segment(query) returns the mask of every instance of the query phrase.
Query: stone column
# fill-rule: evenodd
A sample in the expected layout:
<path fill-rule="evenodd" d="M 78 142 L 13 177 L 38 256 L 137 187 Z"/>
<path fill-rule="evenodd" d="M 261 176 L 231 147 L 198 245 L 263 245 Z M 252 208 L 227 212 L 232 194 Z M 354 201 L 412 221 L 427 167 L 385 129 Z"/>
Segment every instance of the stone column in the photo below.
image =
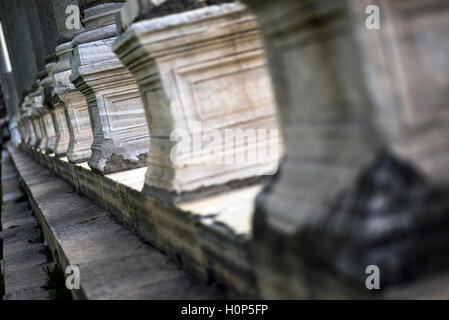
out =
<path fill-rule="evenodd" d="M 48 136 L 46 128 L 50 118 L 51 121 L 51 116 L 49 113 L 48 109 L 44 107 L 42 97 L 40 96 L 39 98 L 37 97 L 34 98 L 34 101 L 37 115 L 36 118 L 37 123 L 36 126 L 39 126 L 40 132 L 40 142 L 36 147 L 37 150 L 43 153 L 45 153 L 48 140 Z"/>
<path fill-rule="evenodd" d="M 46 152 L 46 148 L 48 140 L 48 136 L 46 128 L 48 123 L 48 119 L 52 120 L 51 119 L 51 116 L 48 110 L 42 105 L 43 106 L 36 108 L 36 110 L 39 115 L 38 123 L 40 127 L 41 138 L 40 143 L 37 147 L 38 150 L 44 153 Z"/>
<path fill-rule="evenodd" d="M 448 74 L 440 71 L 448 67 L 447 47 L 448 1 L 296 1 L 244 0 L 258 16 L 265 43 L 286 145 L 286 159 L 275 182 L 259 197 L 254 222 L 253 258 L 262 298 L 342 298 L 367 296 L 365 268 L 369 265 L 378 265 L 381 271 L 383 288 L 412 280 L 429 271 L 447 264 L 441 256 L 441 250 L 447 250 L 448 239 L 444 231 L 448 223 L 442 210 L 433 207 L 431 201 L 424 200 L 417 207 L 415 199 L 429 192 L 439 199 L 447 197 L 447 190 L 430 191 L 426 185 L 439 176 L 447 180 L 447 142 L 439 138 L 447 135 L 447 104 Z M 381 7 L 381 30 L 368 30 L 366 9 L 371 3 Z M 423 215 L 429 209 L 442 228 L 432 227 Z M 433 153 L 427 153 L 427 160 L 421 152 L 431 146 L 439 157 L 431 159 Z M 418 171 L 424 170 L 430 177 L 428 182 Z M 412 165 L 398 159 L 392 152 L 410 161 Z M 442 237 L 442 242 L 433 241 L 435 234 Z M 377 157 L 382 149 L 390 152 Z M 419 246 L 413 245 L 417 238 L 421 239 Z M 414 141 L 407 138 L 411 133 Z"/>
<path fill-rule="evenodd" d="M 31 104 L 29 96 L 26 96 L 23 103 L 22 102 L 23 118 L 25 123 L 27 134 L 27 138 L 25 142 L 24 147 L 30 149 L 36 142 L 36 136 L 33 123 L 32 114 Z"/>
<path fill-rule="evenodd" d="M 28 134 L 27 133 L 25 125 L 25 122 L 23 118 L 24 114 L 23 115 L 23 110 L 21 109 L 17 118 L 18 127 L 17 128 L 20 136 L 20 140 L 18 144 L 19 145 L 23 144 L 27 139 Z"/>
<path fill-rule="evenodd" d="M 57 95 L 53 95 L 54 102 L 53 107 L 52 117 L 55 129 L 56 140 L 55 144 L 54 153 L 57 158 L 66 157 L 68 149 L 70 138 L 67 119 L 64 109 L 64 103 Z"/>
<path fill-rule="evenodd" d="M 30 131 L 28 113 L 28 109 L 25 104 L 25 102 L 21 104 L 20 111 L 19 125 L 21 132 L 20 131 L 21 137 L 21 141 L 20 145 L 25 149 L 28 145 L 29 140 L 32 139 L 32 132 Z"/>
<path fill-rule="evenodd" d="M 79 6 L 78 0 L 53 0 L 53 5 L 55 12 L 58 35 L 56 54 L 58 58 L 58 63 L 53 67 L 52 72 L 54 90 L 52 94 L 55 101 L 55 124 L 58 141 L 55 153 L 58 157 L 67 156 L 68 160 L 73 163 L 86 162 L 91 155 L 90 149 L 93 139 L 87 108 L 86 99 L 74 86 L 70 81 L 70 57 L 73 50 L 71 42 L 75 36 L 79 34 L 82 30 L 81 24 L 79 29 L 68 29 L 66 25 L 67 14 L 65 9 L 69 6 Z"/>
<path fill-rule="evenodd" d="M 241 4 L 224 4 L 199 9 L 181 6 L 172 0 L 159 6 L 151 5 L 150 1 L 128 1 L 121 13 L 121 28 L 126 30 L 117 40 L 112 48 L 137 79 L 144 104 L 151 135 L 146 186 L 151 193 L 159 195 L 168 201 L 176 202 L 227 190 L 230 185 L 237 186 L 258 182 L 260 176 L 273 174 L 276 170 L 281 148 L 280 136 L 277 131 L 278 125 L 271 84 L 265 65 L 265 59 L 255 17 Z M 245 132 L 244 142 L 228 143 L 226 133 Z M 138 17 L 153 17 L 155 19 L 139 21 Z M 173 139 L 173 133 L 180 133 L 180 139 Z M 262 139 L 267 153 L 261 153 Z M 196 143 L 198 138 L 200 143 L 192 148 L 190 142 Z M 254 161 L 247 160 L 254 155 Z M 157 17 L 160 13 L 167 16 Z"/>
<path fill-rule="evenodd" d="M 71 80 L 82 94 L 86 97 L 94 139 L 92 146 L 92 155 L 88 162 L 90 167 L 104 174 L 138 167 L 145 166 L 149 142 L 149 135 L 142 104 L 139 94 L 137 85 L 133 77 L 120 62 L 111 50 L 111 45 L 115 39 L 116 32 L 115 17 L 122 5 L 111 1 L 80 1 L 80 7 L 83 12 L 85 31 L 72 40 L 74 50 L 71 62 L 72 73 Z"/>
<path fill-rule="evenodd" d="M 53 88 L 52 84 L 51 73 L 53 67 L 56 63 L 51 63 L 47 65 L 47 76 L 42 80 L 41 85 L 41 91 L 43 104 L 42 115 L 43 113 L 42 119 L 44 127 L 44 131 L 46 138 L 46 144 L 44 149 L 46 153 L 51 154 L 55 152 L 56 143 L 57 139 L 55 127 L 56 127 L 56 123 L 54 123 L 55 114 L 54 113 L 54 103 L 51 94 Z"/>
<path fill-rule="evenodd" d="M 89 115 L 85 98 L 75 87 L 69 80 L 71 72 L 69 59 L 73 51 L 71 42 L 58 46 L 56 50 L 59 60 L 53 72 L 54 86 L 54 95 L 57 100 L 56 107 L 61 117 L 64 116 L 66 120 L 67 132 L 65 134 L 64 142 L 68 138 L 68 142 L 66 151 L 69 162 L 78 163 L 87 161 L 91 155 L 91 147 L 93 140 L 92 130 L 90 124 Z"/>
<path fill-rule="evenodd" d="M 43 108 L 42 101 L 42 97 L 39 89 L 29 95 L 31 111 L 31 116 L 32 124 L 35 135 L 35 139 L 34 144 L 30 147 L 35 150 L 40 150 L 41 145 L 43 140 L 45 140 L 45 136 L 43 132 L 43 127 L 41 121 L 42 113 L 41 109 Z"/>

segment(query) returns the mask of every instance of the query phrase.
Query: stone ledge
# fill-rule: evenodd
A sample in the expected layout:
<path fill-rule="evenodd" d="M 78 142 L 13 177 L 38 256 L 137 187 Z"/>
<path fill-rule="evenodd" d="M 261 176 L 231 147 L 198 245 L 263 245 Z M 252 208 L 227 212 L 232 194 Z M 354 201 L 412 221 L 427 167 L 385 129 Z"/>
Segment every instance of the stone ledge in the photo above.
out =
<path fill-rule="evenodd" d="M 87 163 L 72 164 L 65 158 L 56 158 L 37 151 L 27 150 L 25 151 L 37 161 L 68 182 L 78 191 L 114 215 L 116 219 L 167 255 L 185 269 L 207 281 L 217 280 L 225 285 L 230 295 L 236 298 L 257 298 L 256 286 L 250 258 L 249 247 L 254 200 L 262 186 L 245 187 L 223 195 L 212 196 L 205 199 L 182 203 L 175 205 L 167 203 L 142 191 L 144 183 L 146 167 L 118 173 L 109 174 L 104 176 L 90 169 Z M 11 147 L 9 149 L 12 154 L 18 154 L 18 150 Z"/>
<path fill-rule="evenodd" d="M 264 281 L 271 281 L 275 284 L 280 275 L 271 272 L 267 269 L 268 261 L 257 265 L 253 261 L 255 254 L 266 255 L 268 250 L 251 241 L 251 224 L 254 198 L 259 192 L 260 186 L 249 187 L 233 192 L 173 206 L 142 192 L 144 168 L 103 176 L 91 171 L 86 163 L 74 165 L 63 159 L 59 159 L 32 151 L 27 151 L 30 155 L 68 180 L 81 193 L 86 195 L 108 209 L 119 220 L 146 240 L 150 242 L 184 267 L 207 279 L 216 278 L 226 286 L 230 295 L 234 297 L 258 298 L 262 295 L 278 299 L 278 295 L 260 291 L 260 287 L 256 285 L 256 267 L 263 271 Z M 283 257 L 277 250 L 275 253 L 281 259 L 288 259 L 290 269 L 283 270 L 285 274 L 294 274 L 293 269 L 302 270 L 304 279 L 291 278 L 292 287 L 276 287 L 286 298 L 297 297 L 298 291 L 305 295 L 301 298 L 318 299 L 447 299 L 449 278 L 447 272 L 439 273 L 412 283 L 373 293 L 354 287 L 330 273 L 322 270 L 303 266 L 296 256 Z M 79 200 L 73 202 L 64 197 L 53 197 L 50 202 L 66 210 L 70 208 L 84 208 L 86 219 L 98 213 L 99 208 L 93 213 L 85 209 L 93 203 L 85 197 L 81 197 L 86 203 Z M 62 191 L 62 186 L 55 183 L 54 173 L 42 174 L 42 167 L 33 162 L 34 167 L 28 171 L 30 184 L 34 184 L 33 179 L 38 179 L 36 172 L 51 179 L 46 185 Z M 61 221 L 67 223 L 80 217 L 72 217 L 70 211 L 59 217 Z M 30 162 L 28 157 L 16 149 L 9 147 L 11 154 L 20 154 L 24 162 Z M 64 236 L 77 237 L 76 232 L 71 235 L 64 230 Z M 109 229 L 100 223 L 98 229 Z M 136 294 L 142 289 L 135 289 Z M 290 291 L 294 286 L 296 291 Z"/>
<path fill-rule="evenodd" d="M 82 299 L 212 299 L 225 297 L 225 293 L 214 285 L 207 285 L 182 270 L 161 253 L 142 241 L 114 220 L 108 213 L 86 197 L 76 193 L 74 187 L 33 161 L 24 153 L 13 147 L 8 147 L 9 152 L 19 174 L 19 179 L 27 193 L 32 207 L 42 226 L 45 239 L 53 254 L 64 270 L 69 264 L 80 267 L 81 289 L 72 291 L 73 298 Z M 38 160 L 54 170 L 57 166 L 53 164 L 63 161 L 43 154 L 33 153 Z M 83 179 L 77 187 L 90 192 L 90 196 L 94 197 L 92 188 L 86 189 Z M 73 172 L 87 170 L 80 164 Z M 97 182 L 96 176 L 92 175 Z"/>
<path fill-rule="evenodd" d="M 4 153 L 2 161 L 2 188 L 9 191 L 14 190 L 18 196 L 10 197 L 11 193 L 6 193 L 2 199 L 9 199 L 2 204 L 1 213 L 1 226 L 2 228 L 0 245 L 3 245 L 3 257 L 1 271 L 4 276 L 5 292 L 4 300 L 44 300 L 48 299 L 48 293 L 41 287 L 45 284 L 46 276 L 44 268 L 50 265 L 46 257 L 42 252 L 44 245 L 35 240 L 39 238 L 40 231 L 36 228 L 37 224 L 26 201 L 21 201 L 24 197 L 23 193 L 19 188 L 19 184 L 13 166 L 6 152 Z"/>

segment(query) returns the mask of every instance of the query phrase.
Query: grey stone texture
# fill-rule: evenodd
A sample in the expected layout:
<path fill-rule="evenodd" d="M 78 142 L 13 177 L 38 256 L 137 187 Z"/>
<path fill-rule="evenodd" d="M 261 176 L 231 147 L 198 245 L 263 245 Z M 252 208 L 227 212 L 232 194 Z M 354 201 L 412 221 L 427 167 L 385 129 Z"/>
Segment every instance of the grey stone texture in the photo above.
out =
<path fill-rule="evenodd" d="M 249 35 L 261 31 L 273 83 L 285 143 L 286 157 L 280 170 L 268 186 L 242 186 L 197 198 L 183 198 L 174 203 L 151 192 L 143 192 L 147 140 L 146 126 L 142 112 L 137 106 L 141 101 L 132 77 L 110 49 L 116 35 L 115 17 L 124 1 L 80 1 L 85 29 L 72 40 L 73 53 L 69 48 L 59 56 L 71 57 L 72 80 L 87 102 L 91 127 L 95 136 L 89 163 L 81 163 L 43 153 L 46 136 L 41 117 L 36 78 L 44 61 L 49 41 L 25 20 L 43 16 L 43 11 L 21 0 L 6 4 L 1 2 L 0 13 L 12 51 L 16 87 L 23 102 L 26 140 L 21 146 L 23 152 L 11 147 L 10 152 L 50 245 L 62 260 L 63 265 L 78 263 L 89 280 L 75 298 L 105 298 L 202 297 L 203 286 L 193 287 L 191 296 L 184 293 L 194 285 L 182 271 L 113 220 L 108 213 L 188 270 L 208 280 L 217 279 L 236 295 L 253 298 L 447 298 L 447 209 L 449 168 L 448 121 L 448 2 L 444 0 L 341 0 L 243 0 L 258 17 L 258 27 L 252 17 L 251 31 L 234 42 L 232 48 L 247 48 Z M 167 13 L 158 11 L 147 1 L 129 0 L 121 12 L 119 32 L 126 28 L 118 55 L 146 84 L 153 82 L 145 94 L 149 123 L 150 130 L 173 128 L 175 116 L 182 114 L 164 104 L 172 92 L 185 94 L 190 108 L 198 102 L 189 95 L 191 88 L 166 85 L 182 82 L 182 77 L 192 72 L 187 50 L 175 50 L 192 44 L 187 36 L 194 29 L 210 35 L 225 29 L 235 37 L 237 30 L 224 28 L 227 18 L 208 26 L 211 8 L 201 17 L 192 12 L 151 20 L 138 20 Z M 380 292 L 368 292 L 364 286 L 365 264 L 378 263 L 387 273 Z M 365 27 L 366 7 L 372 3 L 381 7 L 381 30 L 369 30 Z M 13 186 L 5 185 L 5 203 L 15 202 L 22 196 Z M 202 66 L 188 84 L 203 83 L 203 77 L 214 68 Z M 200 91 L 207 99 L 216 96 L 203 94 L 215 86 L 220 94 L 225 87 L 216 79 Z M 199 179 L 186 190 L 197 191 L 204 185 L 204 170 L 198 170 Z M 12 261 L 25 267 L 25 258 L 38 259 L 25 250 Z M 153 31 L 172 30 L 164 35 L 169 41 L 150 41 Z M 188 65 L 174 81 L 170 68 L 184 63 Z M 158 174 L 172 183 L 173 171 L 158 167 Z M 167 154 L 167 150 L 156 145 L 156 133 L 149 155 L 158 158 L 157 147 Z M 167 64 L 167 46 L 180 43 L 168 56 L 177 58 Z M 66 80 L 68 72 L 66 60 L 59 64 Z M 227 57 L 219 50 L 210 50 L 210 56 Z M 187 18 L 196 16 L 202 22 L 197 27 Z M 198 45 L 191 55 L 197 59 L 202 55 Z M 159 178 L 152 170 L 147 176 L 147 182 Z M 193 110 L 181 120 L 192 121 Z M 196 177 L 187 172 L 177 177 L 187 178 Z M 71 116 L 66 108 L 66 119 L 80 119 Z M 233 95 L 238 99 L 245 95 L 240 92 Z M 20 223 L 29 221 L 20 215 Z"/>
<path fill-rule="evenodd" d="M 1 211 L 2 239 L 3 251 L 2 272 L 4 277 L 5 291 L 5 300 L 44 300 L 48 299 L 48 294 L 45 290 L 41 288 L 45 283 L 47 277 L 44 268 L 50 265 L 42 251 L 44 247 L 40 229 L 35 227 L 37 224 L 25 196 L 19 187 L 19 181 L 14 166 L 7 152 L 4 152 L 2 158 L 2 181 L 3 199 Z"/>
<path fill-rule="evenodd" d="M 73 186 L 54 176 L 52 172 L 33 161 L 21 151 L 13 148 L 10 151 L 15 165 L 18 170 L 20 179 L 30 198 L 31 205 L 43 229 L 45 239 L 55 256 L 59 257 L 63 270 L 69 265 L 75 265 L 80 268 L 81 280 L 81 289 L 71 291 L 75 299 L 211 299 L 225 298 L 226 294 L 214 285 L 207 284 L 188 274 L 153 247 L 145 243 L 118 223 L 103 209 L 87 198 L 76 193 Z"/>
<path fill-rule="evenodd" d="M 27 152 L 29 156 L 24 155 L 24 161 L 33 159 L 52 171 L 51 176 L 55 174 L 69 183 L 76 191 L 90 199 L 113 215 L 115 219 L 163 252 L 185 270 L 208 282 L 218 280 L 226 286 L 226 290 L 231 297 L 258 297 L 248 249 L 251 230 L 251 222 L 255 196 L 260 192 L 261 186 L 256 186 L 230 190 L 224 194 L 213 196 L 196 201 L 185 202 L 176 206 L 161 201 L 142 192 L 146 167 L 105 175 L 92 171 L 86 163 L 74 164 L 63 158 L 56 158 L 23 146 L 23 150 Z M 72 200 L 65 198 L 55 199 L 61 206 L 89 210 L 89 204 L 76 198 Z M 31 167 L 30 174 L 36 176 L 36 167 Z M 64 215 L 60 219 L 68 219 Z"/>
<path fill-rule="evenodd" d="M 262 229 L 254 230 L 254 235 L 260 236 L 261 231 L 282 247 L 267 247 L 259 253 L 265 253 L 269 250 L 275 250 L 283 273 L 271 269 L 272 265 L 268 264 L 261 265 L 254 252 L 258 243 L 251 240 L 253 236 L 251 228 L 255 196 L 260 193 L 261 186 L 236 190 L 228 193 L 180 204 L 175 207 L 142 193 L 144 168 L 111 174 L 104 176 L 94 172 L 85 164 L 74 165 L 63 159 L 52 158 L 40 152 L 28 150 L 29 156 L 13 148 L 8 149 L 19 168 L 20 175 L 33 194 L 33 203 L 37 203 L 44 215 L 57 206 L 58 214 L 48 214 L 47 219 L 65 225 L 79 220 L 88 222 L 82 225 L 83 229 L 74 229 L 72 234 L 66 226 L 47 231 L 49 240 L 54 232 L 58 238 L 73 237 L 73 249 L 79 250 L 79 234 L 89 234 L 88 229 L 109 231 L 110 224 L 103 224 L 101 216 L 104 208 L 116 219 L 177 262 L 185 269 L 207 279 L 217 279 L 226 286 L 229 296 L 240 298 L 266 298 L 266 286 L 261 291 L 259 273 L 263 267 L 265 281 L 290 298 L 299 296 L 311 298 L 363 298 L 400 299 L 405 297 L 409 299 L 447 299 L 447 272 L 438 272 L 412 282 L 391 286 L 374 294 L 358 287 L 311 263 L 301 263 L 299 251 L 306 246 L 309 254 L 322 252 L 314 235 L 308 239 L 296 238 L 293 242 L 291 235 L 273 232 Z M 153 292 L 143 293 L 141 289 L 119 285 L 128 288 L 116 296 L 108 288 L 104 293 L 108 298 L 133 297 L 144 295 L 150 297 L 165 291 L 155 287 Z M 285 276 L 296 283 L 297 287 L 288 287 L 280 284 Z M 302 285 L 298 285 L 300 279 L 293 277 L 299 273 L 308 280 Z M 289 264 L 283 264 L 285 250 L 290 250 Z M 320 231 L 320 241 L 329 241 L 327 234 Z M 83 254 L 95 256 L 97 251 L 83 250 Z M 30 156 L 50 170 L 46 170 L 31 160 Z M 73 189 L 86 196 L 73 197 Z M 63 208 L 73 208 L 66 214 L 61 215 Z M 353 227 L 359 234 L 363 234 L 355 223 Z M 69 183 L 61 182 L 54 173 Z M 345 227 L 341 230 L 346 234 L 349 229 Z M 374 221 L 375 215 L 365 221 Z M 323 229 L 333 225 L 322 224 Z M 351 245 L 351 250 L 359 247 Z M 304 241 L 300 246 L 298 240 Z"/>

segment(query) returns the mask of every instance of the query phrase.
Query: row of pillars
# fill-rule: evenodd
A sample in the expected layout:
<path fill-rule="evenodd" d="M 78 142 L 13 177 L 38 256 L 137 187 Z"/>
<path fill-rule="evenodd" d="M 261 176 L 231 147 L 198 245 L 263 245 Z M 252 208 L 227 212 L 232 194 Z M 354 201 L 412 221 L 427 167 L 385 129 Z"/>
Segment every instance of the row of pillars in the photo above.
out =
<path fill-rule="evenodd" d="M 247 7 L 238 3 L 224 3 L 179 13 L 166 2 L 161 5 L 150 1 L 58 1 L 34 1 L 37 12 L 43 10 L 45 14 L 21 16 L 27 14 L 32 5 L 20 5 L 21 1 L 2 1 L 2 20 L 11 45 L 16 86 L 22 97 L 19 126 L 23 145 L 67 158 L 72 163 L 87 162 L 92 169 L 104 174 L 148 166 L 145 188 L 151 193 L 171 202 L 182 201 L 205 189 L 224 191 L 223 185 L 237 180 L 250 182 L 273 171 L 273 166 L 285 152 L 279 172 L 258 199 L 254 221 L 253 256 L 261 297 L 332 297 L 334 281 L 312 283 L 320 272 L 339 277 L 359 288 L 364 286 L 365 267 L 376 264 L 387 274 L 385 283 L 393 285 L 412 278 L 438 265 L 430 255 L 449 246 L 428 242 L 417 250 L 409 241 L 423 227 L 420 237 L 426 237 L 430 223 L 444 220 L 443 210 L 435 212 L 432 222 L 414 216 L 415 210 L 408 195 L 412 186 L 422 191 L 449 178 L 448 99 L 449 76 L 446 71 L 449 59 L 444 52 L 447 36 L 449 6 L 445 0 L 356 1 L 304 0 L 243 0 Z M 192 137 L 196 122 L 201 122 L 203 131 L 223 130 L 227 128 L 280 129 L 283 137 L 270 145 L 275 151 L 265 163 L 232 165 L 175 164 L 170 157 L 174 143 L 170 137 L 174 130 L 183 129 Z M 83 19 L 82 30 L 67 31 L 65 8 L 71 4 L 79 5 Z M 380 29 L 367 28 L 367 7 L 374 4 L 380 11 Z M 28 19 L 28 30 L 21 42 L 14 38 L 19 20 Z M 165 10 L 177 14 L 154 18 L 155 13 Z M 32 20 L 42 16 L 39 33 Z M 247 151 L 253 146 L 251 141 L 240 146 Z M 394 213 L 398 205 L 402 211 L 401 220 Z M 187 156 L 197 157 L 196 149 Z M 40 50 L 46 57 L 33 54 Z"/>

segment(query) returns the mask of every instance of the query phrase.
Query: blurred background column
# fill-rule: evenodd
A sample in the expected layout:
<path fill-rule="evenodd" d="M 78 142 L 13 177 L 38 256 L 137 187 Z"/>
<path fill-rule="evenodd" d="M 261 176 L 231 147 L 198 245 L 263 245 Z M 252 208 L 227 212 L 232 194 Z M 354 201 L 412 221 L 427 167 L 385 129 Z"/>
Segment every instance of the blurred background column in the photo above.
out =
<path fill-rule="evenodd" d="M 363 294 L 368 292 L 364 286 L 366 265 L 378 265 L 383 275 L 382 285 L 395 285 L 424 276 L 426 272 L 449 266 L 441 250 L 447 250 L 449 239 L 443 230 L 448 224 L 443 208 L 435 208 L 429 198 L 430 194 L 443 203 L 448 191 L 432 189 L 437 180 L 446 181 L 449 177 L 448 103 L 449 99 L 448 51 L 449 3 L 443 0 L 408 1 L 244 0 L 258 17 L 264 39 L 276 95 L 286 147 L 286 158 L 276 180 L 259 197 L 254 222 L 253 256 L 261 294 L 264 298 L 338 298 L 351 296 L 355 289 Z M 377 12 L 381 26 L 377 29 L 368 18 Z M 435 221 L 425 220 L 423 214 L 432 215 Z M 436 241 L 435 233 L 442 237 Z"/>

